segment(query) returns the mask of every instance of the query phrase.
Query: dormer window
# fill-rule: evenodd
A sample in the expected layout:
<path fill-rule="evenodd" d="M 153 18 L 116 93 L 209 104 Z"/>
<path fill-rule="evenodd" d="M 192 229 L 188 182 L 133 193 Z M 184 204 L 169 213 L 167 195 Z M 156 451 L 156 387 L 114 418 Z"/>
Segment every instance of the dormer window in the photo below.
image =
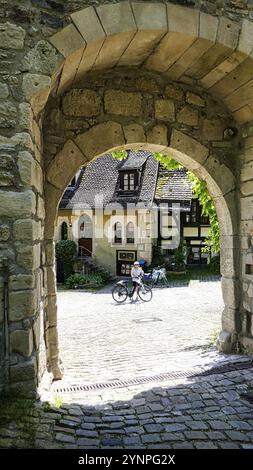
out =
<path fill-rule="evenodd" d="M 130 171 L 126 172 L 122 172 L 120 180 L 120 187 L 121 191 L 127 191 L 125 192 L 133 191 L 137 190 L 138 186 L 138 175 L 137 171 Z"/>

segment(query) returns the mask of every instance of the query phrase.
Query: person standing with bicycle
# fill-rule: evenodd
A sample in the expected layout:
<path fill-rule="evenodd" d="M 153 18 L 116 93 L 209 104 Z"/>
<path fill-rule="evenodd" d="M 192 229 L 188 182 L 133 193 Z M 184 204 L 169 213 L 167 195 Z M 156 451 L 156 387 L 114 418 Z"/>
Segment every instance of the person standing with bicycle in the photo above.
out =
<path fill-rule="evenodd" d="M 135 261 L 133 266 L 131 270 L 131 275 L 133 286 L 133 290 L 130 296 L 132 302 L 135 301 L 134 296 L 137 291 L 138 288 L 141 283 L 141 280 L 144 275 L 144 272 L 140 265 L 138 261 Z"/>

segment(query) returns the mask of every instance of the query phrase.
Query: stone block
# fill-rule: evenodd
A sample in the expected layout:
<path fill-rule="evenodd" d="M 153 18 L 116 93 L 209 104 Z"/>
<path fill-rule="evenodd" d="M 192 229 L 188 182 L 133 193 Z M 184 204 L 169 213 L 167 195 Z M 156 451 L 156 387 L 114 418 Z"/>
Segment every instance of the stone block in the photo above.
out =
<path fill-rule="evenodd" d="M 223 299 L 226 306 L 231 308 L 234 309 L 238 308 L 239 304 L 239 299 L 240 295 L 239 294 L 238 283 L 234 279 L 228 278 L 223 277 L 221 282 L 222 288 Z"/>
<path fill-rule="evenodd" d="M 231 353 L 232 347 L 232 337 L 231 333 L 224 330 L 219 335 L 219 337 L 217 343 L 217 348 L 219 352 L 227 353 Z"/>
<path fill-rule="evenodd" d="M 92 128 L 86 132 L 79 135 L 76 139 L 76 143 L 86 156 L 89 160 L 96 156 L 108 151 L 113 148 L 119 146 L 124 145 L 125 143 L 124 137 L 121 125 L 115 122 L 110 121 L 100 124 Z"/>
<path fill-rule="evenodd" d="M 102 38 L 88 44 L 83 52 L 78 68 L 74 81 L 74 83 L 78 83 L 82 78 L 86 72 L 90 70 L 93 66 L 95 62 L 97 57 L 98 57 L 104 42 L 104 38 Z"/>
<path fill-rule="evenodd" d="M 167 20 L 166 7 L 164 4 L 160 3 L 155 4 L 150 2 L 145 3 L 139 2 L 133 2 L 132 7 L 136 23 L 138 30 L 150 30 L 148 29 L 156 30 L 160 30 L 167 31 Z"/>
<path fill-rule="evenodd" d="M 96 116 L 100 114 L 101 104 L 101 99 L 99 95 L 95 91 L 87 89 L 73 89 L 66 93 L 62 100 L 62 109 L 64 114 L 68 116 L 79 117 L 91 117 Z"/>
<path fill-rule="evenodd" d="M 253 196 L 249 196 L 241 198 L 240 202 L 241 206 L 241 220 L 248 220 L 253 218 Z"/>
<path fill-rule="evenodd" d="M 3 191 L 0 191 L 1 209 L 1 215 L 6 217 L 15 218 L 24 218 L 29 217 L 35 213 L 36 201 L 35 195 L 32 190 L 28 190 L 23 192 Z"/>
<path fill-rule="evenodd" d="M 147 132 L 147 143 L 153 144 L 157 144 L 167 146 L 168 144 L 168 131 L 166 126 L 164 125 L 157 125 L 148 131 Z"/>
<path fill-rule="evenodd" d="M 23 151 L 18 153 L 18 167 L 22 185 L 26 187 L 34 186 L 41 194 L 43 191 L 43 175 L 42 170 L 40 166 L 30 153 L 26 151 Z"/>
<path fill-rule="evenodd" d="M 25 268 L 29 271 L 38 269 L 40 266 L 40 245 L 38 244 L 32 246 L 30 245 L 24 245 L 20 243 L 16 243 L 15 246 L 16 246 L 17 256 L 17 264 L 21 267 Z"/>
<path fill-rule="evenodd" d="M 177 86 L 169 84 L 169 85 L 166 86 L 165 91 L 165 95 L 168 97 L 174 99 L 172 100 L 182 101 L 184 98 L 184 93 L 182 89 Z"/>
<path fill-rule="evenodd" d="M 17 353 L 23 355 L 21 356 L 27 357 L 31 356 L 33 349 L 33 340 L 32 329 L 28 329 L 30 330 L 16 330 L 11 332 L 10 337 L 10 344 L 11 352 Z"/>
<path fill-rule="evenodd" d="M 136 35 L 132 39 L 128 46 L 119 60 L 117 66 L 137 66 L 141 65 L 152 52 L 160 41 L 164 33 L 163 31 L 151 30 L 146 31 L 138 31 Z"/>
<path fill-rule="evenodd" d="M 95 10 L 93 7 L 89 7 L 82 10 L 75 12 L 71 15 L 72 20 L 84 39 L 88 43 L 105 37 L 105 33 L 100 22 Z"/>
<path fill-rule="evenodd" d="M 34 242 L 39 240 L 42 238 L 41 231 L 41 223 L 36 221 L 32 219 L 24 219 L 20 220 L 14 221 L 13 230 L 14 239 L 20 241 L 27 241 Z"/>
<path fill-rule="evenodd" d="M 9 279 L 9 285 L 10 291 L 33 289 L 35 285 L 35 279 L 33 275 L 31 274 L 19 274 L 15 275 L 11 275 Z"/>
<path fill-rule="evenodd" d="M 136 79 L 136 89 L 146 93 L 159 93 L 160 88 L 159 87 L 155 80 L 150 78 L 141 77 Z"/>
<path fill-rule="evenodd" d="M 22 87 L 24 96 L 27 101 L 31 103 L 35 116 L 42 111 L 48 98 L 50 92 L 51 86 L 51 77 L 44 75 L 32 74 L 28 73 L 24 74 Z"/>
<path fill-rule="evenodd" d="M 14 291 L 10 292 L 9 297 L 9 320 L 12 322 L 19 321 L 35 314 L 36 312 L 36 306 L 37 298 L 35 289 L 30 291 L 26 290 L 24 291 Z"/>
<path fill-rule="evenodd" d="M 130 4 L 126 1 L 125 1 L 114 4 L 110 4 L 102 5 L 96 8 L 97 13 L 102 25 L 106 35 L 113 35 L 119 33 L 132 31 L 136 31 L 136 26 L 135 21 Z"/>
<path fill-rule="evenodd" d="M 26 71 L 37 74 L 47 75 L 51 76 L 60 65 L 65 58 L 46 40 L 41 40 L 36 43 L 35 47 L 28 52 L 24 58 L 22 62 L 22 68 Z"/>
<path fill-rule="evenodd" d="M 205 169 L 218 186 L 218 188 L 213 187 L 212 193 L 216 198 L 219 194 L 223 195 L 235 189 L 236 182 L 235 181 L 235 177 L 230 169 L 225 165 L 220 163 L 219 159 L 213 156 L 209 156 L 204 166 Z M 210 188 L 212 183 L 212 181 L 208 182 Z"/>
<path fill-rule="evenodd" d="M 194 159 L 196 163 L 197 168 L 198 164 L 203 165 L 209 153 L 208 148 L 198 142 L 194 139 L 183 133 L 174 129 L 172 133 L 171 141 L 171 145 L 174 149 L 184 153 L 188 156 Z"/>
<path fill-rule="evenodd" d="M 243 19 L 242 24 L 239 41 L 238 49 L 244 53 L 248 55 L 252 52 L 252 47 L 253 27 L 253 22 L 246 19 Z"/>
<path fill-rule="evenodd" d="M 168 26 L 169 31 L 179 32 L 196 37 L 198 37 L 199 31 L 199 11 L 189 8 L 182 7 L 177 5 L 167 4 L 167 8 Z M 187 22 L 186 20 L 187 17 Z"/>
<path fill-rule="evenodd" d="M 242 182 L 246 181 L 251 180 L 253 179 L 253 162 L 249 162 L 249 163 L 243 165 L 241 171 L 241 180 Z"/>
<path fill-rule="evenodd" d="M 1 152 L 0 157 L 1 162 L 0 171 L 0 186 L 14 186 L 16 181 L 16 171 L 15 164 L 14 160 L 12 156 Z"/>
<path fill-rule="evenodd" d="M 29 381 L 36 378 L 37 369 L 36 362 L 36 358 L 34 357 L 29 360 L 19 363 L 16 365 L 10 367 L 10 379 L 11 383 L 24 382 Z M 29 384 L 29 389 L 31 389 L 31 387 Z"/>
<path fill-rule="evenodd" d="M 133 123 L 123 127 L 124 135 L 125 135 L 126 143 L 134 143 L 145 142 L 146 140 L 146 138 L 144 130 L 142 126 L 138 124 Z"/>
<path fill-rule="evenodd" d="M 1 102 L 0 100 L 0 127 L 3 128 L 11 128 L 16 126 L 17 113 L 17 109 L 15 105 L 10 101 Z"/>
<path fill-rule="evenodd" d="M 105 92 L 104 100 L 105 106 L 105 112 L 108 114 L 112 114 L 126 116 L 137 116 L 135 117 L 141 116 L 142 112 L 142 98 L 140 93 L 136 93 L 128 92 L 117 90 L 109 90 Z"/>
<path fill-rule="evenodd" d="M 242 194 L 245 196 L 253 195 L 253 180 L 245 182 L 242 184 L 241 183 L 241 187 L 240 189 Z"/>
<path fill-rule="evenodd" d="M 41 197 L 38 194 L 37 200 L 36 215 L 39 219 L 44 220 L 45 218 L 45 200 Z"/>
<path fill-rule="evenodd" d="M 241 338 L 241 343 L 243 347 L 245 353 L 249 355 L 252 355 L 253 353 L 253 338 L 251 338 L 244 336 L 245 337 Z"/>
<path fill-rule="evenodd" d="M 62 95 L 66 90 L 66 89 L 71 87 L 76 75 L 76 72 L 79 67 L 79 66 L 84 55 L 84 50 L 83 48 L 79 48 L 74 52 L 69 55 L 66 59 L 62 68 L 58 87 L 57 88 L 57 95 Z"/>
<path fill-rule="evenodd" d="M 24 29 L 17 25 L 8 22 L 0 24 L 0 40 L 1 48 L 3 49 L 7 49 L 22 50 L 24 47 L 24 40 L 26 35 L 26 31 Z"/>
<path fill-rule="evenodd" d="M 168 99 L 166 100 L 158 99 L 160 100 L 155 100 L 155 115 L 156 119 L 167 121 L 175 121 L 175 108 L 174 103 L 173 101 Z"/>
<path fill-rule="evenodd" d="M 213 120 L 204 119 L 203 122 L 203 139 L 208 141 L 215 140 L 213 141 L 218 141 L 223 140 L 223 136 L 224 124 L 218 119 L 211 119 Z"/>
<path fill-rule="evenodd" d="M 200 17 L 199 36 L 202 38 L 215 42 L 216 40 L 218 25 L 219 21 L 217 17 L 208 14 L 203 12 L 200 12 Z"/>
<path fill-rule="evenodd" d="M 9 97 L 9 92 L 8 85 L 4 83 L 0 83 L 0 100 L 4 100 Z"/>
<path fill-rule="evenodd" d="M 69 55 L 73 53 L 80 48 L 84 48 L 86 43 L 84 39 L 76 28 L 73 24 L 70 24 L 59 32 L 54 35 L 50 37 L 50 41 L 53 45 L 64 57 L 68 57 Z"/>
<path fill-rule="evenodd" d="M 8 241 L 11 235 L 11 231 L 9 226 L 5 224 L 0 224 L 0 242 L 3 242 Z"/>
<path fill-rule="evenodd" d="M 18 121 L 19 129 L 22 131 L 26 130 L 31 131 L 32 127 L 33 116 L 32 109 L 30 104 L 25 102 L 19 104 L 19 108 Z"/>
<path fill-rule="evenodd" d="M 71 179 L 77 170 L 85 163 L 86 159 L 84 155 L 73 141 L 69 140 L 65 143 L 63 148 L 58 153 L 48 167 L 46 177 L 48 181 L 58 188 L 64 190 Z"/>
<path fill-rule="evenodd" d="M 205 107 L 206 103 L 205 100 L 200 97 L 200 96 L 188 91 L 186 94 L 186 102 L 193 105 L 201 107 Z"/>
<path fill-rule="evenodd" d="M 219 23 L 217 37 L 217 41 L 225 46 L 230 48 L 233 49 L 237 46 L 240 27 L 239 23 L 232 21 L 225 17 L 220 17 L 219 19 Z"/>
<path fill-rule="evenodd" d="M 191 107 L 186 105 L 177 113 L 177 121 L 184 124 L 191 126 L 197 126 L 198 124 L 198 111 Z"/>

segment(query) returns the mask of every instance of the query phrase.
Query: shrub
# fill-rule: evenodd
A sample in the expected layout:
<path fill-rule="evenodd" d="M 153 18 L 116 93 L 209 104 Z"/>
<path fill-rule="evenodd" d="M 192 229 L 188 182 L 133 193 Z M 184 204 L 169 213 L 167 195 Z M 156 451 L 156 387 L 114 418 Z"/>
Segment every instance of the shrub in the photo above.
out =
<path fill-rule="evenodd" d="M 217 255 L 211 258 L 209 266 L 210 272 L 214 274 L 220 274 L 220 257 L 221 256 Z"/>
<path fill-rule="evenodd" d="M 165 260 L 161 250 L 161 248 L 162 247 L 153 245 L 152 260 L 151 267 L 154 267 L 159 266 L 164 264 Z"/>
<path fill-rule="evenodd" d="M 58 242 L 57 241 L 55 250 L 57 259 L 60 260 L 63 272 L 63 274 L 64 282 L 73 272 L 73 265 L 74 259 L 77 253 L 77 246 L 75 242 L 71 240 L 62 240 Z"/>
<path fill-rule="evenodd" d="M 109 280 L 109 275 L 106 273 L 102 272 L 99 272 L 88 275 L 82 275 L 77 273 L 70 276 L 68 278 L 65 283 L 65 285 L 68 289 L 72 289 L 80 287 L 80 288 L 85 287 L 102 287 L 107 284 Z"/>

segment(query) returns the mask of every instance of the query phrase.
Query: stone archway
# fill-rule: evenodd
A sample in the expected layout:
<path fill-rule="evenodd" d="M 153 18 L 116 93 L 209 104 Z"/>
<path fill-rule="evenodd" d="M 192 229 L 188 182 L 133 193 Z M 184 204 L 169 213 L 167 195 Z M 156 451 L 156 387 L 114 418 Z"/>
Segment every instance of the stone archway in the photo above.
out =
<path fill-rule="evenodd" d="M 69 25 L 46 40 L 41 31 L 36 37 L 35 48 L 31 40 L 24 44 L 26 32 L 22 27 L 6 23 L 1 30 L 4 47 L 22 51 L 22 85 L 17 81 L 18 120 L 12 119 L 17 113 L 10 105 L 6 113 L 10 128 L 1 138 L 1 149 L 9 153 L 5 163 L 13 162 L 13 175 L 8 170 L 4 178 L 8 183 L 1 192 L 1 240 L 4 244 L 3 258 L 7 259 L 9 266 L 9 324 L 5 325 L 4 334 L 11 342 L 6 351 L 10 383 L 13 390 L 29 393 L 34 391 L 45 367 L 43 350 L 44 336 L 43 318 L 46 325 L 46 347 L 49 351 L 50 363 L 48 367 L 57 377 L 60 373 L 58 367 L 56 316 L 54 282 L 52 237 L 57 203 L 64 188 L 78 167 L 94 157 L 110 149 L 137 143 L 175 152 L 178 159 L 208 180 L 210 192 L 215 198 L 223 234 L 222 239 L 225 301 L 226 307 L 223 317 L 223 329 L 228 332 L 226 344 L 234 344 L 238 335 L 240 347 L 253 351 L 252 292 L 253 258 L 252 252 L 253 184 L 252 164 L 253 132 L 251 124 L 253 117 L 253 63 L 251 59 L 253 22 L 243 16 L 213 16 L 197 9 L 185 8 L 174 4 L 124 2 L 85 8 L 68 16 Z M 131 67 L 145 72 L 138 85 L 142 92 L 152 95 L 151 117 L 149 121 L 149 100 L 145 101 L 146 122 L 138 113 L 144 103 L 137 100 L 130 110 L 135 115 L 118 115 L 112 107 L 116 90 L 125 107 L 129 103 L 118 82 L 111 91 L 107 88 L 107 112 L 89 118 L 88 128 L 74 136 L 69 128 L 62 138 L 50 143 L 51 153 L 42 136 L 43 111 L 50 95 L 56 104 L 63 93 L 75 88 L 85 75 L 118 67 Z M 206 118 L 201 95 L 207 90 L 209 109 L 211 96 L 218 100 L 218 109 L 223 111 L 226 124 L 222 138 L 214 124 L 217 117 L 217 103 L 213 107 L 213 118 Z M 179 124 L 178 115 L 183 110 L 176 108 L 177 119 L 170 124 L 173 111 L 171 96 L 181 102 L 180 85 L 184 87 L 185 106 L 193 107 L 201 119 L 201 129 L 197 130 L 195 114 L 186 109 L 181 114 L 184 121 Z M 163 92 L 150 91 L 144 74 L 156 74 L 162 80 Z M 65 170 L 66 156 L 71 155 L 69 172 Z M 236 145 L 228 139 L 237 131 Z M 98 138 L 102 129 L 104 136 L 102 144 Z M 50 312 L 50 320 L 43 312 L 45 308 Z M 16 42 L 9 41 L 15 31 Z M 92 99 L 87 95 L 86 109 Z M 0 314 L 1 324 L 6 317 Z"/>

